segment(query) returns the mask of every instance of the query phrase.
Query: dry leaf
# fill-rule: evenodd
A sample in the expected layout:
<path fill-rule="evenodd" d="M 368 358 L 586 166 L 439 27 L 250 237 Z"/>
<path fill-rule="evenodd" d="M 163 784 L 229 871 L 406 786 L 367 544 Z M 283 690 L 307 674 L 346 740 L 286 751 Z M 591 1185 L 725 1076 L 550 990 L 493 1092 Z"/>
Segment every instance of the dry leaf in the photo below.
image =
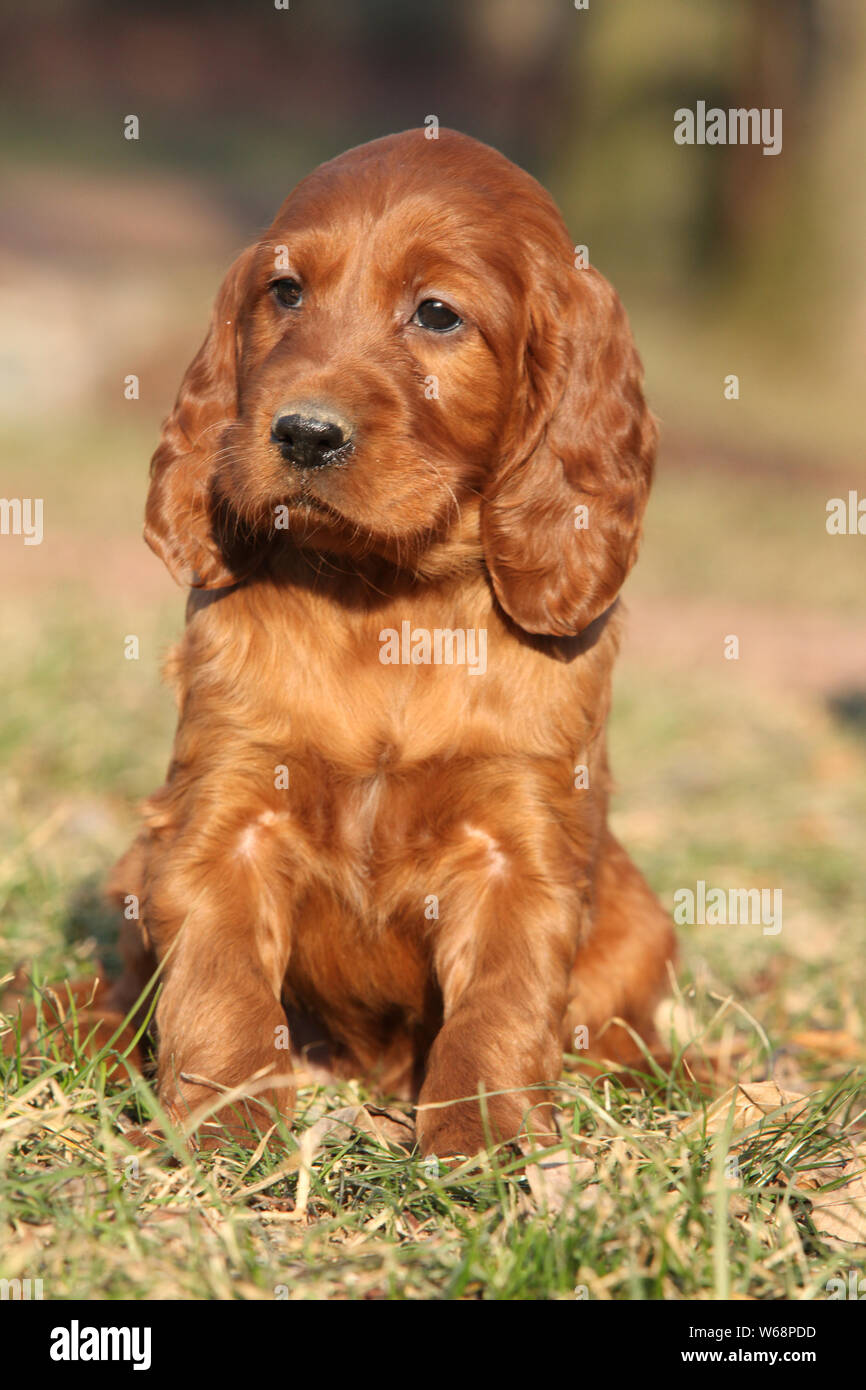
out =
<path fill-rule="evenodd" d="M 758 1124 L 769 1115 L 773 1115 L 773 1122 L 779 1122 L 790 1117 L 809 1103 L 809 1096 L 797 1092 L 782 1090 L 774 1080 L 765 1082 L 743 1083 L 729 1091 L 708 1109 L 706 1116 L 706 1132 L 708 1136 L 723 1132 L 731 1122 L 733 1135 Z M 703 1116 L 699 1115 L 687 1120 L 681 1128 L 685 1131 L 701 1127 L 703 1123 Z"/>
<path fill-rule="evenodd" d="M 310 1142 L 314 1152 L 326 1137 L 333 1136 L 340 1142 L 350 1140 L 358 1132 L 374 1136 L 382 1142 L 408 1148 L 414 1143 L 415 1133 L 413 1123 L 403 1112 L 393 1108 L 383 1108 L 358 1104 L 339 1108 L 324 1115 L 309 1128 L 303 1137 L 311 1136 Z"/>
<path fill-rule="evenodd" d="M 367 1132 L 373 1133 L 383 1141 L 411 1151 L 416 1139 L 415 1125 L 411 1117 L 396 1107 L 380 1107 L 368 1104 L 365 1108 L 366 1114 L 373 1125 L 368 1131 L 366 1125 L 358 1125 Z"/>
<path fill-rule="evenodd" d="M 819 1168 L 799 1172 L 796 1179 L 796 1189 L 807 1191 L 812 1210 L 812 1221 L 819 1234 L 835 1249 L 843 1249 L 851 1245 L 866 1245 L 866 1154 L 858 1152 L 841 1168 Z M 840 1177 L 846 1178 L 844 1184 L 829 1191 L 816 1190 L 838 1181 Z"/>
<path fill-rule="evenodd" d="M 843 1167 L 822 1166 L 798 1171 L 795 1180 L 795 1189 L 807 1193 L 812 1210 L 812 1220 L 817 1231 L 833 1248 L 842 1249 L 855 1245 L 866 1245 L 866 1153 L 857 1150 Z M 768 1116 L 772 1116 L 772 1123 L 789 1120 L 808 1104 L 809 1096 L 781 1089 L 775 1081 L 752 1083 L 743 1083 L 726 1094 L 707 1113 L 706 1135 L 724 1132 L 733 1104 L 732 1135 L 759 1124 Z M 845 1183 L 828 1192 L 822 1190 L 832 1183 L 837 1183 L 842 1176 Z M 701 1123 L 700 1117 L 695 1117 L 683 1127 L 687 1129 Z"/>
<path fill-rule="evenodd" d="M 576 1159 L 567 1154 L 559 1153 L 547 1159 L 541 1159 L 526 1165 L 525 1173 L 536 1208 L 554 1214 L 562 1210 L 576 1183 L 586 1180 L 595 1173 L 595 1165 L 591 1159 Z"/>

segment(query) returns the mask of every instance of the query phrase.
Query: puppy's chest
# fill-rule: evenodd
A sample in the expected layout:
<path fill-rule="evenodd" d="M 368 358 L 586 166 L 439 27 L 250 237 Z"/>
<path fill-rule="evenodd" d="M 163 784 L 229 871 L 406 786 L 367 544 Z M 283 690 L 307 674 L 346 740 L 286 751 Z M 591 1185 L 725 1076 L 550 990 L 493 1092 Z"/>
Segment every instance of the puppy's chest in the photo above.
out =
<path fill-rule="evenodd" d="M 241 801 L 267 819 L 244 835 L 243 848 L 253 851 L 262 836 L 287 834 L 333 864 L 361 881 L 402 854 L 424 855 L 425 841 L 446 835 L 449 823 L 491 800 L 491 788 L 515 786 L 515 768 L 561 763 L 564 785 L 572 758 L 578 760 L 591 732 L 585 714 L 600 702 L 574 699 L 577 662 L 568 668 L 518 644 L 502 622 L 483 603 L 431 604 L 405 618 L 398 603 L 374 617 L 337 613 L 325 604 L 266 593 L 237 597 L 198 614 L 188 630 L 180 664 L 186 677 L 184 708 L 178 736 L 178 762 L 209 782 L 238 772 Z"/>
<path fill-rule="evenodd" d="M 279 604 L 267 589 L 261 594 L 235 596 L 235 611 L 228 606 L 199 613 L 187 636 L 183 664 L 188 675 L 189 711 L 199 711 L 201 724 L 227 724 L 250 743 L 279 745 L 287 757 L 320 760 L 363 782 L 411 769 L 428 760 L 478 752 L 479 744 L 526 745 L 531 733 L 518 684 L 523 677 L 513 638 L 483 601 L 415 606 L 393 603 L 374 615 L 345 612 L 307 595 L 288 595 Z"/>

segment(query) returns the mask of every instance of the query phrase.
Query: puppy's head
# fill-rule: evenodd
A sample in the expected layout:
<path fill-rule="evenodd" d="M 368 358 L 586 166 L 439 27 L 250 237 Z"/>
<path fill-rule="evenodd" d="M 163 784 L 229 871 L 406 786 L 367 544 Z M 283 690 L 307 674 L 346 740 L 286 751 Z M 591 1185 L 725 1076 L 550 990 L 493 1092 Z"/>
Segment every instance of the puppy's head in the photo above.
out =
<path fill-rule="evenodd" d="M 491 149 L 457 133 L 412 131 L 364 145 L 320 167 L 294 190 L 261 240 L 238 257 L 221 287 L 206 340 L 189 369 L 153 460 L 145 538 L 180 581 L 206 588 L 231 584 L 271 545 L 291 543 L 330 553 L 375 554 L 416 569 L 430 545 L 447 543 L 461 514 L 473 515 L 496 596 L 512 618 L 529 632 L 578 633 L 612 601 L 635 556 L 654 452 L 655 430 L 642 398 L 639 363 L 619 300 L 597 271 L 575 268 L 573 247 L 554 203 L 536 181 Z"/>

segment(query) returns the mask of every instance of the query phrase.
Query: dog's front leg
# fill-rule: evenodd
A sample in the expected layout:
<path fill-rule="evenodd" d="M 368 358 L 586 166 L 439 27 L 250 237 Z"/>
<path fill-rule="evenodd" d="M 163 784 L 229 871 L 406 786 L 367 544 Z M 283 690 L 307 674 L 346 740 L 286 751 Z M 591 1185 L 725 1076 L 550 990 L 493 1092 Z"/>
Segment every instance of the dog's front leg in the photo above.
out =
<path fill-rule="evenodd" d="M 150 886 L 143 906 L 145 924 L 165 969 L 157 1013 L 159 1097 L 174 1121 L 205 1143 L 225 1129 L 244 1140 L 271 1126 L 277 1113 L 289 1117 L 294 1103 L 287 1021 L 280 999 L 290 948 L 289 913 L 276 891 L 285 881 L 272 852 L 269 862 L 251 858 L 242 839 L 239 851 L 212 857 L 189 851 L 165 859 Z M 214 1106 L 226 1089 L 243 1091 L 201 1122 L 201 1108 Z"/>
<path fill-rule="evenodd" d="M 554 1133 L 550 1094 L 544 1084 L 557 1081 L 561 1067 L 560 1027 L 576 936 L 577 905 L 567 888 L 546 887 L 531 876 L 522 876 L 512 863 L 493 863 L 494 872 L 469 874 L 444 894 L 433 959 L 443 997 L 444 1023 L 432 1046 L 419 1099 L 417 1135 L 423 1153 L 441 1156 L 475 1154 L 487 1145 L 526 1133 L 541 1139 Z"/>

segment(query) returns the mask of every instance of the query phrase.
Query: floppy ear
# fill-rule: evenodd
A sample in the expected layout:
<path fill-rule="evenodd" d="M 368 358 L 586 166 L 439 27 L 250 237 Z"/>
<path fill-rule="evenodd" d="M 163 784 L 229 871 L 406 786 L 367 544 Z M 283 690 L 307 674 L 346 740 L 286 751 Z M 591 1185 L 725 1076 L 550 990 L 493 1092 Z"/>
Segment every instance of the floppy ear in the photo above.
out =
<path fill-rule="evenodd" d="M 612 603 L 636 557 L 655 456 L 657 428 L 643 398 L 641 366 L 622 305 L 611 286 L 592 267 L 571 270 L 562 312 L 532 310 L 524 366 L 527 379 L 526 404 L 517 428 L 519 436 L 491 478 L 482 508 L 482 542 L 496 597 L 513 620 L 527 632 L 564 636 L 580 633 Z"/>
<path fill-rule="evenodd" d="M 238 417 L 238 317 L 245 294 L 255 248 L 251 246 L 231 265 L 217 296 L 207 336 L 185 374 L 173 411 L 164 423 L 161 439 L 151 461 L 149 490 L 146 505 L 144 538 L 178 582 L 189 587 L 212 588 L 229 585 L 241 577 L 230 569 L 215 533 L 215 503 L 212 492 L 214 457 L 218 453 L 223 430 Z"/>

